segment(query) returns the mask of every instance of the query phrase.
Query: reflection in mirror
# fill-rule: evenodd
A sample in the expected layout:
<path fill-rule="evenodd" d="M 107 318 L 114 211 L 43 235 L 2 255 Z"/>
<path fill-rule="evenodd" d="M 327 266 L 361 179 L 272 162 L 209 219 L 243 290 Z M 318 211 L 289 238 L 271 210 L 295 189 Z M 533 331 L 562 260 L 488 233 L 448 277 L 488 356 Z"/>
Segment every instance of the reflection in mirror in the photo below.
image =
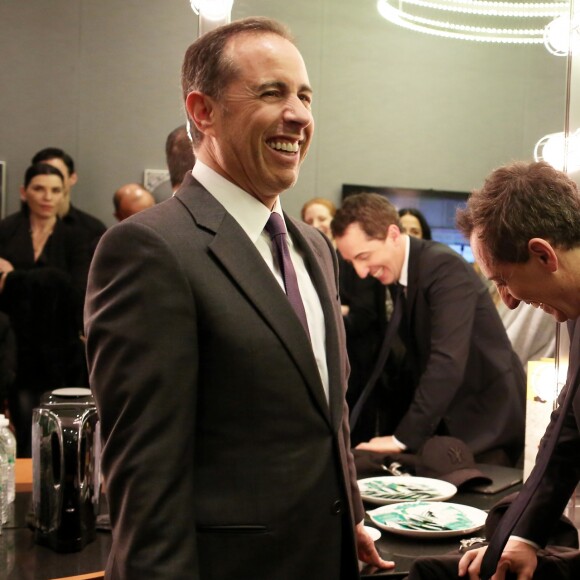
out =
<path fill-rule="evenodd" d="M 347 183 L 389 187 L 468 191 L 477 186 L 494 167 L 515 159 L 532 159 L 535 142 L 547 133 L 561 130 L 564 116 L 565 60 L 552 55 L 541 45 L 520 46 L 469 42 L 420 34 L 389 23 L 379 15 L 373 3 L 358 5 L 355 11 L 349 1 L 326 2 L 320 46 L 313 47 L 305 29 L 295 29 L 316 89 L 315 112 L 317 127 L 314 148 L 304 168 L 296 189 L 297 199 L 287 198 L 286 203 L 298 206 L 303 197 L 317 195 L 329 197 L 339 204 L 342 184 Z"/>
<path fill-rule="evenodd" d="M 295 189 L 283 197 L 286 210 L 298 218 L 303 203 L 314 196 L 326 197 L 339 204 L 342 184 L 350 183 L 469 192 L 495 167 L 513 159 L 530 159 L 535 144 L 542 136 L 562 130 L 564 112 L 565 60 L 549 54 L 542 46 L 512 46 L 468 42 L 420 34 L 389 23 L 380 16 L 374 0 L 354 3 L 350 0 L 295 0 L 291 2 L 248 0 L 233 3 L 232 19 L 261 14 L 280 19 L 291 28 L 306 62 L 314 91 L 315 139 Z M 7 214 L 18 210 L 18 183 L 34 151 L 53 144 L 70 151 L 78 166 L 79 180 L 73 203 L 111 225 L 110 197 L 120 184 L 141 180 L 145 169 L 165 169 L 163 144 L 169 131 L 184 122 L 179 90 L 179 70 L 184 51 L 197 34 L 197 19 L 188 2 L 170 3 L 124 4 L 121 11 L 114 0 L 96 3 L 55 0 L 52 12 L 47 10 L 44 0 L 4 3 L 0 23 L 0 49 L 5 56 L 11 80 L 3 89 L 4 124 L 0 129 L 0 143 L 5 144 L 0 159 L 7 162 Z"/>

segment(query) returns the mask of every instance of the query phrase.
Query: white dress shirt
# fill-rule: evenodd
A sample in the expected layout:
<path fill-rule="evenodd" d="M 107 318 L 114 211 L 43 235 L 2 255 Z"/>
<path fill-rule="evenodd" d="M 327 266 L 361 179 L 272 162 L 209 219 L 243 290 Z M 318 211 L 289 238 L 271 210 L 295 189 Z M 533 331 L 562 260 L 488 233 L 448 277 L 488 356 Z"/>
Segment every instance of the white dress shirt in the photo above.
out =
<path fill-rule="evenodd" d="M 403 234 L 404 239 L 405 243 L 405 256 L 398 283 L 402 286 L 405 296 L 407 295 L 408 277 L 408 271 L 410 248 L 410 240 L 408 234 Z M 407 449 L 407 445 L 400 441 L 393 435 L 393 439 L 396 444 L 404 451 Z"/>
<path fill-rule="evenodd" d="M 269 235 L 264 229 L 270 215 L 270 210 L 257 199 L 220 175 L 198 159 L 192 171 L 193 175 L 238 223 L 251 240 L 284 291 L 284 283 L 279 265 L 274 257 L 275 249 Z M 329 396 L 329 384 L 325 345 L 325 324 L 320 299 L 309 275 L 303 257 L 294 245 L 289 232 L 287 238 L 291 259 L 296 271 L 300 293 L 305 307 L 311 342 L 327 401 Z M 279 196 L 272 211 L 278 212 L 284 220 Z"/>

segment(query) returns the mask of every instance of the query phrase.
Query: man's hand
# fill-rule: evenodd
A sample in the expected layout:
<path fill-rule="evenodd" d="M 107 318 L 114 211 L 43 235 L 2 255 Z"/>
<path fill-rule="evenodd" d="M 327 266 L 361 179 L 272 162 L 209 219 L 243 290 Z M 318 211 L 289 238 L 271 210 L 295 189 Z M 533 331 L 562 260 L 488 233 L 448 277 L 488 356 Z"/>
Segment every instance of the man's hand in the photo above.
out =
<path fill-rule="evenodd" d="M 511 571 L 517 575 L 517 580 L 531 580 L 534 572 L 537 566 L 537 560 L 536 549 L 528 543 L 523 542 L 513 539 L 509 539 L 499 561 L 497 569 L 491 580 L 505 580 L 507 571 Z M 484 554 L 487 548 L 478 548 L 480 549 L 467 551 L 460 560 L 458 568 L 458 575 L 463 576 L 467 575 L 470 580 L 479 580 L 481 564 Z"/>
<path fill-rule="evenodd" d="M 394 440 L 393 436 L 383 436 L 381 437 L 374 437 L 368 442 L 364 442 L 357 445 L 356 449 L 364 450 L 383 454 L 396 453 L 401 453 L 403 450 Z"/>
<path fill-rule="evenodd" d="M 379 555 L 372 539 L 364 528 L 364 523 L 362 522 L 357 525 L 355 530 L 356 534 L 356 539 L 358 558 L 361 562 L 380 569 L 394 569 L 395 563 L 391 561 L 384 561 Z"/>

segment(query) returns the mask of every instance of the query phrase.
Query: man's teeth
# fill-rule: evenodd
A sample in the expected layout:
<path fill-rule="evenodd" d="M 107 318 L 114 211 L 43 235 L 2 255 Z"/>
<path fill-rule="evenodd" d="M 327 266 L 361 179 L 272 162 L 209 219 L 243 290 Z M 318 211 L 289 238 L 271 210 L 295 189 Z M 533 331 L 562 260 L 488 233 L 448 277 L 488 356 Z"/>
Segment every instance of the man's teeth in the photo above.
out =
<path fill-rule="evenodd" d="M 296 142 L 292 143 L 286 142 L 269 142 L 268 144 L 272 149 L 286 151 L 295 153 L 299 151 L 299 144 Z"/>

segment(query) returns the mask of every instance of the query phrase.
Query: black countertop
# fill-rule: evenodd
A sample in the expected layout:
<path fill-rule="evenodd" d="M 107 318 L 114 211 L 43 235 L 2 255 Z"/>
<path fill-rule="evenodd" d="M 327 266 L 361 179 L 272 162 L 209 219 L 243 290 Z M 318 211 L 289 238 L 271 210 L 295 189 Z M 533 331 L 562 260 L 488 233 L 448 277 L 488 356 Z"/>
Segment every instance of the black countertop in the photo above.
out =
<path fill-rule="evenodd" d="M 15 502 L 11 505 L 8 523 L 3 526 L 0 538 L 0 578 L 8 580 L 51 580 L 57 578 L 91 573 L 104 570 L 111 544 L 111 533 L 97 531 L 96 540 L 86 545 L 82 551 L 69 553 L 58 553 L 46 547 L 36 544 L 34 540 L 34 533 L 27 525 L 27 516 L 30 508 L 31 498 L 31 493 L 17 493 Z"/>
<path fill-rule="evenodd" d="M 47 580 L 90 573 L 104 570 L 111 545 L 111 533 L 104 531 L 97 531 L 95 540 L 84 547 L 83 551 L 68 553 L 58 553 L 46 547 L 35 544 L 34 533 L 27 525 L 27 517 L 30 507 L 31 493 L 17 493 L 16 502 L 10 507 L 9 521 L 3 528 L 0 538 L 0 578 L 8 580 Z M 420 555 L 436 555 L 448 553 L 458 549 L 460 539 L 482 535 L 483 530 L 467 536 L 424 540 L 406 537 L 394 534 L 381 530 L 381 537 L 376 544 L 379 552 L 384 559 L 396 561 L 396 567 L 392 571 L 376 573 L 362 578 L 389 577 L 387 578 L 405 578 L 413 561 Z M 472 506 L 487 511 L 499 500 L 509 494 L 520 489 L 521 485 L 516 485 L 494 495 L 487 494 L 460 492 L 449 501 Z M 367 504 L 367 508 L 372 509 L 378 506 Z"/>
<path fill-rule="evenodd" d="M 460 541 L 467 538 L 484 536 L 483 528 L 474 533 L 466 535 L 447 538 L 440 538 L 428 539 L 407 537 L 381 530 L 381 538 L 375 543 L 382 559 L 395 561 L 396 566 L 393 570 L 376 572 L 368 575 L 362 574 L 363 578 L 372 578 L 383 577 L 391 579 L 401 579 L 406 577 L 412 564 L 417 557 L 427 555 L 442 555 L 458 550 L 460 545 Z M 449 502 L 467 505 L 486 511 L 490 510 L 499 500 L 521 488 L 521 483 L 494 494 L 489 494 L 461 491 L 451 498 Z M 365 503 L 365 508 L 371 510 L 380 506 Z M 368 518 L 364 525 L 373 525 Z M 518 471 L 514 469 L 514 473 Z"/>

